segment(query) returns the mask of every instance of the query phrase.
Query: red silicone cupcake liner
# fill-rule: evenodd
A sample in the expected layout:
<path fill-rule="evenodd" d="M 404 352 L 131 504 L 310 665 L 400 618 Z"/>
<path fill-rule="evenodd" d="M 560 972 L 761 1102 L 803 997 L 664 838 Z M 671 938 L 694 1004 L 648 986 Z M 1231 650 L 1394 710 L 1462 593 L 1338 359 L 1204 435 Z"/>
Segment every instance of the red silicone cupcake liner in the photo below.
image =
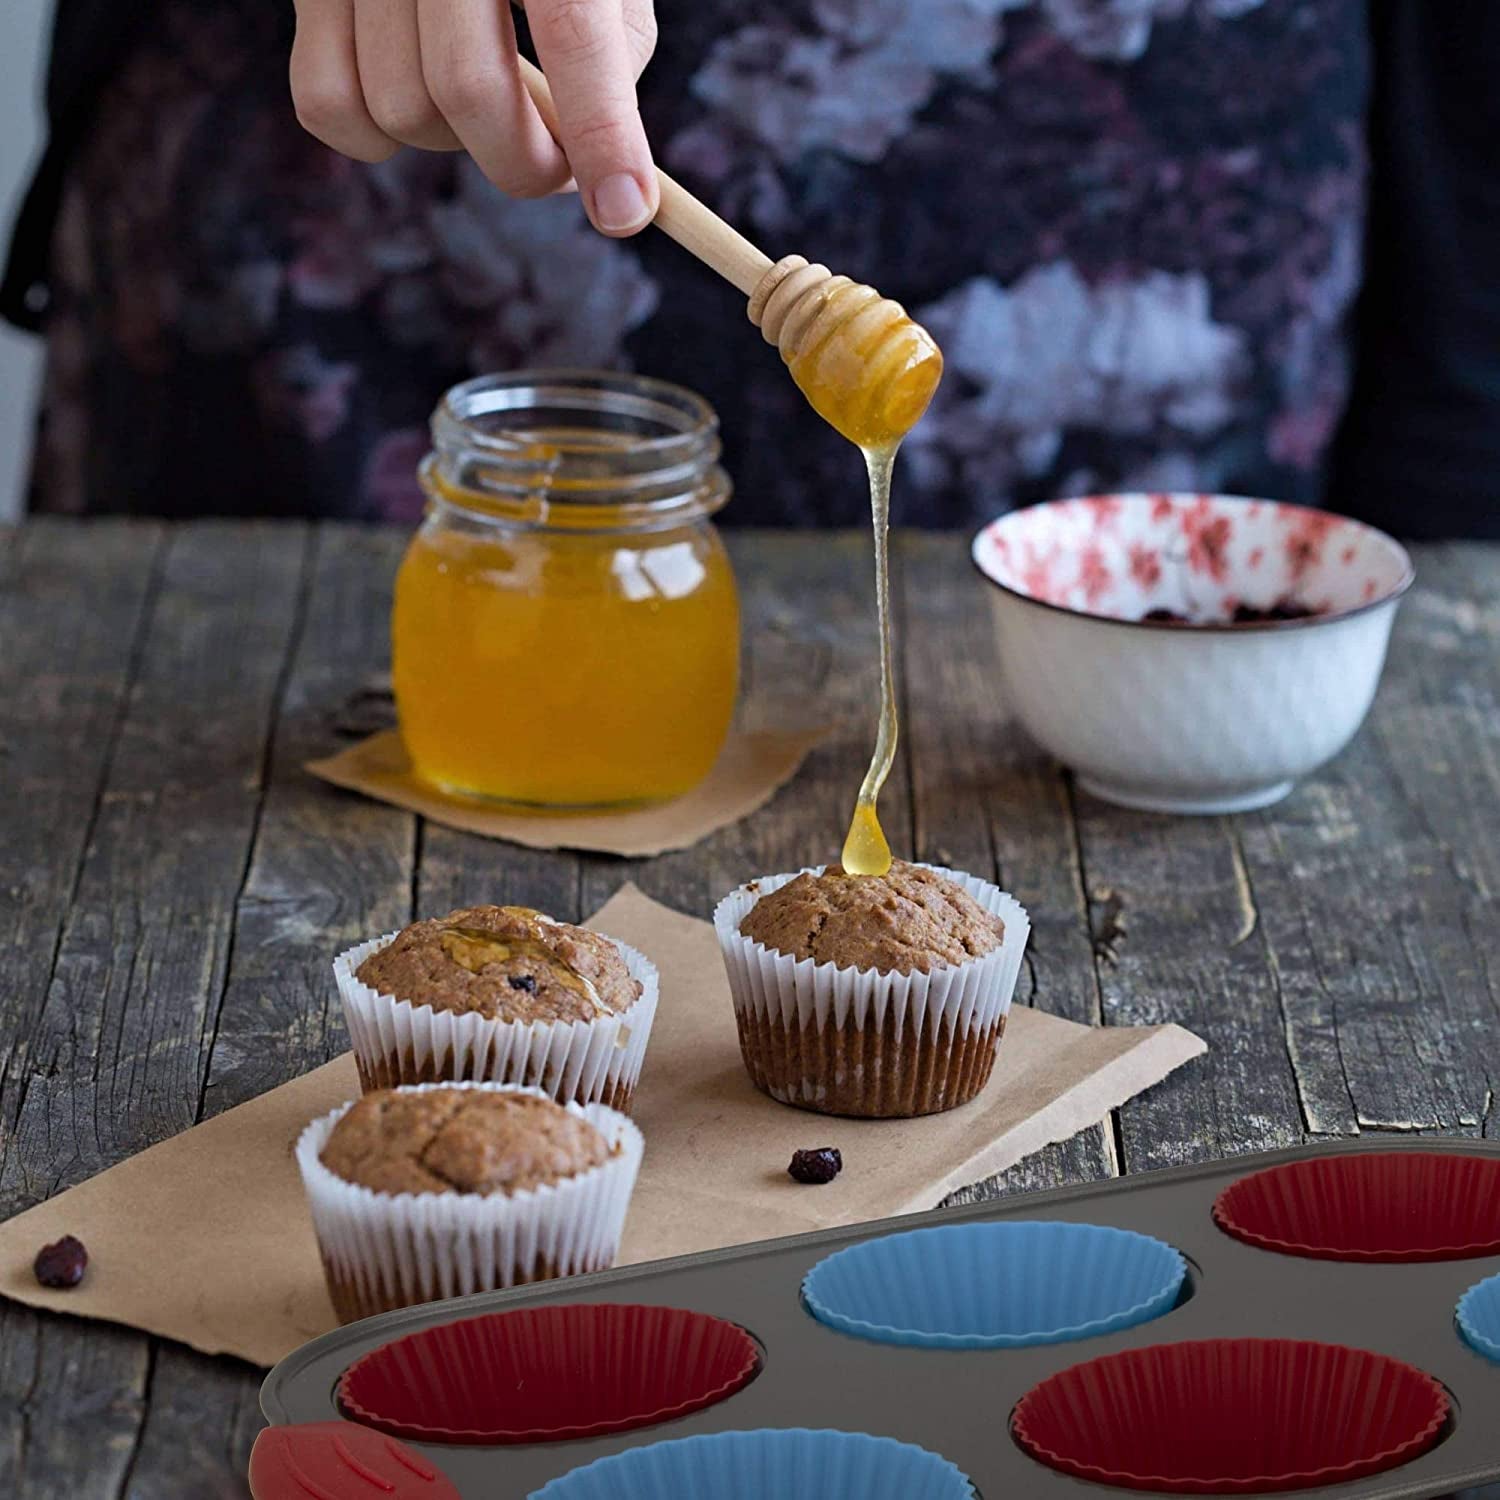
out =
<path fill-rule="evenodd" d="M 1035 1386 L 1018 1404 L 1011 1420 L 1014 1437 L 1023 1450 L 1046 1465 L 1076 1477 L 1126 1488 L 1185 1494 L 1248 1494 L 1291 1490 L 1340 1483 L 1397 1467 L 1434 1446 L 1447 1418 L 1450 1400 L 1441 1384 L 1407 1363 L 1362 1350 L 1308 1341 L 1233 1339 L 1159 1345 L 1120 1353 L 1071 1367 Z"/>
<path fill-rule="evenodd" d="M 1215 1221 L 1229 1234 L 1256 1247 L 1310 1258 L 1371 1262 L 1414 1262 L 1469 1258 L 1500 1252 L 1500 1160 L 1454 1154 L 1404 1151 L 1331 1155 L 1270 1168 L 1238 1180 L 1220 1194 L 1214 1206 Z"/>
<path fill-rule="evenodd" d="M 673 1308 L 623 1304 L 582 1304 L 520 1310 L 460 1320 L 409 1335 L 373 1350 L 344 1371 L 339 1386 L 339 1405 L 350 1418 L 399 1437 L 450 1444 L 513 1444 L 585 1438 L 647 1426 L 713 1405 L 748 1384 L 760 1370 L 760 1347 L 743 1329 L 726 1320 Z"/>

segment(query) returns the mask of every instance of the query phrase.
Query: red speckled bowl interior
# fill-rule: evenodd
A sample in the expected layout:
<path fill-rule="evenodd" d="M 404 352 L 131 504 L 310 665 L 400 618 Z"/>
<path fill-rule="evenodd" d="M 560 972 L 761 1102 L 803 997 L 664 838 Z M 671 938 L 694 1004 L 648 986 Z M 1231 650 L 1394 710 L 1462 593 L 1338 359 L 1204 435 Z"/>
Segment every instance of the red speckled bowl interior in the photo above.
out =
<path fill-rule="evenodd" d="M 972 553 L 982 573 L 1007 590 L 1061 609 L 1119 620 L 1138 621 L 1151 610 L 1168 610 L 1196 623 L 1227 621 L 1238 604 L 1262 610 L 1293 603 L 1325 617 L 1346 613 L 1398 596 L 1412 580 L 1412 567 L 1406 551 L 1390 537 L 1362 523 L 1322 511 L 1265 500 L 1211 495 L 1166 493 L 1092 496 L 1032 506 L 999 518 L 977 536 Z"/>

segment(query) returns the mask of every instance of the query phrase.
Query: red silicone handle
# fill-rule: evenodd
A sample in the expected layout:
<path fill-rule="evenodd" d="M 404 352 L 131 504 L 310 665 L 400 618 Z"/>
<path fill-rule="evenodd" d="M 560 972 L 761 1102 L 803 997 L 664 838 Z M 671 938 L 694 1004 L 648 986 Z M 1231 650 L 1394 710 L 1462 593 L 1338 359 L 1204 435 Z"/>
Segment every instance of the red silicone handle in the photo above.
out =
<path fill-rule="evenodd" d="M 253 1500 L 460 1500 L 458 1489 L 430 1461 L 396 1439 L 349 1422 L 331 1421 L 301 1425 L 268 1427 L 259 1434 L 250 1456 L 249 1479 Z"/>

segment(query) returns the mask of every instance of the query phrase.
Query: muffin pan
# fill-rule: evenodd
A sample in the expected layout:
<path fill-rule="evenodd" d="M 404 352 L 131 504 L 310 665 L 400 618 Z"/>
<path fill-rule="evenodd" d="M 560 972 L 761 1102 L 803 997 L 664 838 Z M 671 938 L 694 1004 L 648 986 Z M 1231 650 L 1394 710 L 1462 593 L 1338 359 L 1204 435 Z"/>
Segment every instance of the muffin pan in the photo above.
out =
<path fill-rule="evenodd" d="M 361 1410 L 449 1478 L 465 1500 L 624 1500 L 678 1493 L 733 1500 L 789 1495 L 788 1474 L 828 1500 L 882 1495 L 877 1482 L 903 1474 L 902 1500 L 1025 1495 L 1031 1500 L 1109 1492 L 1317 1495 L 1349 1500 L 1432 1500 L 1500 1477 L 1500 1361 L 1500 1298 L 1500 1254 L 1484 1224 L 1500 1223 L 1500 1147 L 1472 1141 L 1356 1141 L 1181 1168 L 661 1262 L 390 1313 L 329 1333 L 288 1357 L 266 1377 L 261 1405 L 272 1424 L 317 1423 Z M 1311 1161 L 1349 1173 L 1351 1214 L 1407 1190 L 1411 1213 L 1352 1228 L 1343 1260 L 1263 1247 L 1229 1233 L 1236 1204 L 1254 1203 L 1256 1235 L 1291 1246 L 1309 1235 L 1272 1178 L 1245 1189 L 1252 1175 Z M 571 1395 L 547 1340 L 631 1325 L 637 1318 L 694 1356 L 646 1355 L 636 1378 L 604 1352 Z M 503 1364 L 507 1380 L 557 1380 L 556 1398 L 527 1408 L 440 1396 L 448 1364 L 473 1372 Z M 472 1352 L 516 1314 L 527 1317 L 534 1359 L 521 1339 L 501 1357 Z M 1110 1420 L 1060 1420 L 1109 1389 L 1129 1394 Z M 1466 1232 L 1416 1222 L 1441 1210 Z M 590 1340 L 629 1356 L 632 1336 Z"/>

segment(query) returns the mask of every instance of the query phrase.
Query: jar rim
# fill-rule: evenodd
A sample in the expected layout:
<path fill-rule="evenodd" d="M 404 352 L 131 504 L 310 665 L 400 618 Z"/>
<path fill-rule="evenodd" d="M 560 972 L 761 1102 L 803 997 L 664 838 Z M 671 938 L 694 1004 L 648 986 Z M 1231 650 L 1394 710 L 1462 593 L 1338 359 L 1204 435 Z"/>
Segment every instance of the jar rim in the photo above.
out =
<path fill-rule="evenodd" d="M 685 386 L 655 377 L 628 372 L 572 367 L 551 367 L 477 376 L 447 389 L 432 417 L 433 436 L 437 439 L 439 426 L 453 423 L 469 428 L 473 417 L 504 410 L 533 410 L 541 401 L 515 399 L 491 402 L 462 414 L 456 409 L 461 401 L 481 402 L 484 398 L 501 394 L 564 397 L 609 396 L 634 408 L 632 414 L 662 420 L 657 414 L 675 410 L 685 418 L 684 424 L 655 436 L 632 435 L 631 451 L 658 453 L 689 446 L 717 433 L 720 419 L 708 400 Z M 470 430 L 474 445 L 504 453 L 515 448 L 515 442 Z M 606 403 L 600 399 L 594 403 L 602 411 Z"/>
<path fill-rule="evenodd" d="M 433 450 L 420 468 L 423 485 L 433 503 L 488 519 L 526 525 L 562 524 L 575 529 L 624 529 L 653 528 L 718 510 L 729 496 L 729 481 L 719 464 L 718 415 L 705 399 L 682 385 L 632 372 L 555 368 L 482 375 L 452 387 L 437 405 L 431 424 Z"/>

